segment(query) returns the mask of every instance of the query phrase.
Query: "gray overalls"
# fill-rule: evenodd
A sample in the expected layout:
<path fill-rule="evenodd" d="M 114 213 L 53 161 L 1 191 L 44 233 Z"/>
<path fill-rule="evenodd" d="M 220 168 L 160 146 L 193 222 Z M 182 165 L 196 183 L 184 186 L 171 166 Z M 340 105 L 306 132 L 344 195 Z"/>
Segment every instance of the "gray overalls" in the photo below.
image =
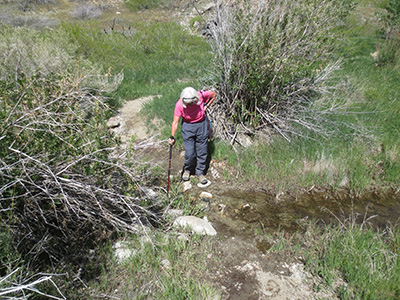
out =
<path fill-rule="evenodd" d="M 185 150 L 184 167 L 184 171 L 191 171 L 195 166 L 195 176 L 203 175 L 206 168 L 207 155 L 208 151 L 208 138 L 209 138 L 207 117 L 205 116 L 203 120 L 195 123 L 190 123 L 182 122 L 182 134 Z"/>

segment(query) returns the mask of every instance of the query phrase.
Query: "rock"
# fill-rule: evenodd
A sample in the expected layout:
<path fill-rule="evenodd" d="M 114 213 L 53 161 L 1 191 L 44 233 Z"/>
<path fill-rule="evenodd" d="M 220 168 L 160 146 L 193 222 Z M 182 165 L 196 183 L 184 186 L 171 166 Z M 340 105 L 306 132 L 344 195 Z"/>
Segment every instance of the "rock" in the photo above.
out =
<path fill-rule="evenodd" d="M 206 184 L 203 184 L 199 183 L 196 185 L 200 188 L 205 188 L 211 185 L 211 181 L 209 180 L 208 179 Z"/>
<path fill-rule="evenodd" d="M 225 216 L 227 210 L 227 206 L 224 204 L 219 204 L 218 203 L 217 208 L 219 212 L 222 216 Z"/>
<path fill-rule="evenodd" d="M 195 233 L 212 236 L 216 235 L 217 233 L 216 231 L 206 218 L 205 219 L 201 219 L 197 217 L 193 216 L 181 216 L 176 219 L 174 223 L 174 227 L 188 227 Z"/>
<path fill-rule="evenodd" d="M 191 185 L 190 181 L 187 181 L 183 183 L 183 192 L 184 192 L 192 188 L 192 183 Z"/>
<path fill-rule="evenodd" d="M 120 118 L 119 116 L 116 116 L 112 117 L 108 120 L 106 124 L 109 129 L 115 128 L 120 126 L 121 124 Z"/>
<path fill-rule="evenodd" d="M 164 269 L 168 270 L 171 269 L 171 262 L 167 259 L 163 259 L 161 262 L 161 264 L 163 268 Z"/>
<path fill-rule="evenodd" d="M 115 249 L 115 256 L 117 260 L 118 263 L 120 263 L 128 259 L 128 258 L 137 254 L 137 250 L 133 249 L 131 244 L 125 241 L 117 241 L 113 246 L 114 251 Z"/>
<path fill-rule="evenodd" d="M 153 190 L 150 188 L 146 188 L 144 191 L 147 197 L 153 200 L 155 200 L 157 197 L 157 193 Z"/>
<path fill-rule="evenodd" d="M 251 139 L 248 135 L 244 134 L 238 134 L 236 138 L 237 142 L 241 145 L 246 148 L 250 147 L 253 143 Z"/>
<path fill-rule="evenodd" d="M 205 199 L 212 199 L 213 195 L 211 193 L 207 192 L 203 192 L 200 194 L 200 198 Z"/>
<path fill-rule="evenodd" d="M 245 203 L 247 204 L 242 205 L 240 209 L 242 211 L 247 211 L 253 208 L 252 207 L 249 203 Z"/>

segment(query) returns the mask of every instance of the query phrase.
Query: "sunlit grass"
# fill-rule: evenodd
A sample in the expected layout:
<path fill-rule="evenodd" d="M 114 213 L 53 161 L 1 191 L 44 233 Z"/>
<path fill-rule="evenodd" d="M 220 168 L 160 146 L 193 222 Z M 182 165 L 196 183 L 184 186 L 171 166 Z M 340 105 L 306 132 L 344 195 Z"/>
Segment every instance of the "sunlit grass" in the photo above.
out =
<path fill-rule="evenodd" d="M 314 222 L 310 222 L 306 225 L 303 224 L 303 231 L 290 234 L 280 230 L 272 236 L 268 236 L 268 240 L 274 240 L 274 246 L 269 250 L 272 252 L 289 253 L 292 258 L 300 258 L 310 272 L 321 279 L 324 285 L 330 288 L 335 288 L 334 292 L 342 299 L 398 299 L 400 292 L 400 229 L 394 225 L 382 230 L 374 230 L 368 226 L 368 220 L 357 220 L 356 216 L 352 216 L 347 219 L 336 224 L 318 225 Z M 320 290 L 323 286 L 315 286 L 314 290 Z"/>
<path fill-rule="evenodd" d="M 168 233 L 154 230 L 151 234 L 151 240 L 137 235 L 124 238 L 125 242 L 134 254 L 123 262 L 119 262 L 112 257 L 104 264 L 104 272 L 91 286 L 91 294 L 104 294 L 113 295 L 122 299 L 210 299 L 218 295 L 217 290 L 197 277 L 199 273 L 206 275 L 206 266 L 214 257 L 210 242 L 207 237 L 189 234 L 181 239 L 177 232 L 172 231 Z"/>

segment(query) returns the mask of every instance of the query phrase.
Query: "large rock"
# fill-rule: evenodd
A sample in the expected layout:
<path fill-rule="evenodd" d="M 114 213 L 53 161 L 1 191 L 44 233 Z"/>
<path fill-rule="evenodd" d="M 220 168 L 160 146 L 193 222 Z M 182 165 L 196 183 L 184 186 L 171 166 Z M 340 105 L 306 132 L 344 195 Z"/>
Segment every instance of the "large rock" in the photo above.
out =
<path fill-rule="evenodd" d="M 174 227 L 189 227 L 194 233 L 212 236 L 216 235 L 217 233 L 216 231 L 206 218 L 202 219 L 199 218 L 194 216 L 181 216 L 176 219 L 174 223 Z"/>
<path fill-rule="evenodd" d="M 137 254 L 137 250 L 133 249 L 132 245 L 129 243 L 125 241 L 117 241 L 113 246 L 113 248 L 115 252 L 115 256 L 118 263 L 121 263 L 125 261 L 131 257 Z"/>

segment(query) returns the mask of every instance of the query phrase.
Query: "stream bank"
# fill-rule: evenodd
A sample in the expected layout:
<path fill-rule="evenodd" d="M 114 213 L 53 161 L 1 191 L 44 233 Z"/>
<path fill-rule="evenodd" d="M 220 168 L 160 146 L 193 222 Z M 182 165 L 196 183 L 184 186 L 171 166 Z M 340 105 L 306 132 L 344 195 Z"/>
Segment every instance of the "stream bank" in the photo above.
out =
<path fill-rule="evenodd" d="M 217 231 L 217 236 L 211 237 L 214 250 L 210 255 L 210 263 L 201 279 L 210 282 L 220 291 L 220 299 L 240 300 L 238 299 L 337 299 L 337 288 L 347 284 L 339 278 L 331 288 L 315 289 L 322 286 L 322 280 L 306 271 L 301 257 L 284 253 L 278 253 L 269 251 L 276 241 L 266 238 L 279 230 L 289 234 L 303 230 L 309 222 L 314 221 L 321 224 L 327 224 L 349 220 L 376 228 L 384 228 L 389 224 L 397 224 L 400 214 L 400 194 L 398 190 L 389 190 L 384 192 L 372 191 L 357 195 L 347 190 L 334 191 L 315 187 L 297 193 L 277 194 L 261 187 L 255 189 L 239 186 L 226 180 L 222 174 L 232 172 L 225 162 L 211 160 L 207 175 L 212 184 L 206 189 L 197 188 L 196 179 L 191 179 L 193 187 L 184 193 L 179 176 L 183 163 L 183 151 L 174 147 L 172 154 L 170 199 L 183 194 L 184 199 L 194 205 L 200 205 L 203 209 L 202 214 L 206 216 Z M 137 149 L 136 154 L 147 160 L 150 165 L 156 166 L 165 171 L 165 182 L 161 182 L 161 186 L 167 185 L 168 156 L 169 150 L 165 139 L 143 129 L 143 122 L 130 122 L 122 120 L 120 125 L 113 129 L 118 134 L 140 133 L 140 137 L 136 137 L 134 145 Z M 144 99 L 130 101 L 121 110 L 120 117 L 136 120 L 140 109 L 131 109 L 136 105 L 143 105 Z M 212 194 L 212 198 L 205 202 L 199 195 L 203 190 Z M 132 140 L 126 135 L 122 140 L 128 142 Z"/>

